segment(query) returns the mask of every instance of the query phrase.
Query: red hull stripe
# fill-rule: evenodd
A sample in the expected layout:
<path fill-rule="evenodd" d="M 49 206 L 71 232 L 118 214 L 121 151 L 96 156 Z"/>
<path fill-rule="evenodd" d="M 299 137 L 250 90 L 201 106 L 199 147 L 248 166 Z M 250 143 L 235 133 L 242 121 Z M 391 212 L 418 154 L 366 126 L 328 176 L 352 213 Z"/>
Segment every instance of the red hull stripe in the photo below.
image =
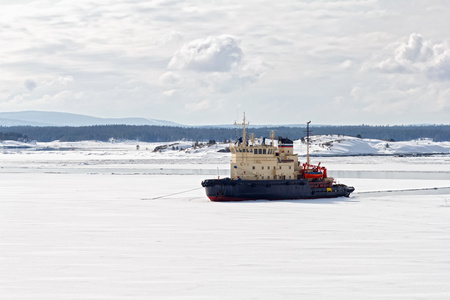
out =
<path fill-rule="evenodd" d="M 234 198 L 221 196 L 217 197 L 213 196 L 208 196 L 208 198 L 212 201 L 246 201 L 251 200 L 253 199 L 239 198 Z"/>
<path fill-rule="evenodd" d="M 292 200 L 298 200 L 317 199 L 313 197 L 297 198 L 293 198 L 273 199 L 256 199 L 240 198 L 220 197 L 215 197 L 211 196 L 211 197 L 208 196 L 209 199 L 214 202 L 219 202 L 224 201 L 222 202 L 229 201 L 256 201 L 260 200 L 273 201 Z M 334 196 L 330 197 L 326 197 L 329 198 L 333 198 L 342 197 L 340 196 Z"/>

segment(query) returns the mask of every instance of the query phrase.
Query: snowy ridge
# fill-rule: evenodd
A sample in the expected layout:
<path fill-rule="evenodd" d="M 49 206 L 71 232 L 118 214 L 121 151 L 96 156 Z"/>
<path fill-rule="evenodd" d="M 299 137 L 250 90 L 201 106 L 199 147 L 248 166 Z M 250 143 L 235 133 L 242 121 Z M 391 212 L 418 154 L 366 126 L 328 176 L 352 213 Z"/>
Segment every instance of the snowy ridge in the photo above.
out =
<path fill-rule="evenodd" d="M 4 141 L 0 141 L 0 148 L 32 148 L 36 147 L 36 143 L 26 143 L 17 141 L 5 140 Z"/>
<path fill-rule="evenodd" d="M 409 141 L 394 142 L 371 139 L 364 139 L 346 136 L 330 135 L 324 135 L 320 136 L 311 136 L 310 154 L 319 156 L 356 155 L 386 155 L 409 154 L 427 154 L 450 153 L 450 142 L 434 142 L 430 139 L 421 139 Z M 306 154 L 306 144 L 300 140 L 294 141 L 294 149 L 301 155 Z"/>
<path fill-rule="evenodd" d="M 364 139 L 346 136 L 328 135 L 324 136 L 311 136 L 310 154 L 316 156 L 341 156 L 364 155 L 390 155 L 413 154 L 446 154 L 450 153 L 450 142 L 434 142 L 430 139 L 421 139 L 409 141 L 391 142 L 373 139 Z M 175 157 L 186 156 L 214 155 L 214 153 L 223 152 L 230 145 L 221 143 L 210 145 L 204 143 L 194 146 L 196 142 L 188 141 L 183 141 L 160 143 L 144 143 L 137 141 L 127 141 L 119 142 L 112 140 L 109 142 L 87 141 L 77 142 L 64 142 L 56 141 L 48 143 L 38 142 L 28 143 L 24 143 L 13 141 L 0 141 L 0 148 L 33 148 L 39 150 L 47 148 L 56 149 L 62 149 L 73 148 L 86 150 L 91 149 L 105 148 L 110 149 L 133 148 L 139 145 L 140 150 L 149 150 Z M 306 144 L 299 139 L 294 142 L 294 151 L 300 155 L 306 155 Z"/>

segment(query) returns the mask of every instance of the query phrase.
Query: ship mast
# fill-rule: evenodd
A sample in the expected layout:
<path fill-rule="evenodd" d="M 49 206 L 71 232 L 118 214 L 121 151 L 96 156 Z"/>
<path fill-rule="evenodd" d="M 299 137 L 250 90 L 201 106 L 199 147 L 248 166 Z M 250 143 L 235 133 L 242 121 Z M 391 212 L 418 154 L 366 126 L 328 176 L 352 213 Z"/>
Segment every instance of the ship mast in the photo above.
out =
<path fill-rule="evenodd" d="M 306 132 L 307 136 L 306 140 L 307 142 L 307 167 L 308 169 L 310 164 L 309 147 L 309 138 L 310 134 L 309 125 L 311 122 L 312 121 L 308 121 L 307 124 L 307 128 Z"/>
<path fill-rule="evenodd" d="M 245 148 L 247 146 L 246 139 L 246 125 L 249 125 L 249 121 L 247 124 L 246 122 L 245 113 L 244 111 L 243 117 L 243 121 L 244 122 L 240 123 L 235 122 L 234 125 L 239 126 L 243 126 L 243 144 Z"/>

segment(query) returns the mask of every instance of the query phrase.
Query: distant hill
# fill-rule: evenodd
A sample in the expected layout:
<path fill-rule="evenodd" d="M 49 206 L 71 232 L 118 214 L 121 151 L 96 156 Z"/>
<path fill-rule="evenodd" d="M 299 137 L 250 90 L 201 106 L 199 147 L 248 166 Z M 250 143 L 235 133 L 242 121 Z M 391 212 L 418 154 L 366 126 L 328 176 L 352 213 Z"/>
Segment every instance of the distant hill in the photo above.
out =
<path fill-rule="evenodd" d="M 39 126 L 43 127 L 56 126 L 71 126 L 75 127 L 82 126 L 105 125 L 142 125 L 165 126 L 181 126 L 183 125 L 168 121 L 143 118 L 101 118 L 78 114 L 56 112 L 36 111 L 23 111 L 19 112 L 0 112 L 0 126 L 8 127 L 15 126 Z"/>

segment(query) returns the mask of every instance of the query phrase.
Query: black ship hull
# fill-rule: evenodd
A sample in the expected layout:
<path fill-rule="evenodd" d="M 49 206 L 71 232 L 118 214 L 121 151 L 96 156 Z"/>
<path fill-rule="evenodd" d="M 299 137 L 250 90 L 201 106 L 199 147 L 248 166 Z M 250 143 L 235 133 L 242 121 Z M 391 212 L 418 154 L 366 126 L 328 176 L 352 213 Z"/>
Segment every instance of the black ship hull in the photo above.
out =
<path fill-rule="evenodd" d="M 305 179 L 291 180 L 233 180 L 227 178 L 223 179 L 208 179 L 202 182 L 202 186 L 205 188 L 207 197 L 212 201 L 233 201 L 256 200 L 276 200 L 299 199 L 330 198 L 339 197 L 343 196 L 348 197 L 354 191 L 354 187 L 350 187 L 340 184 L 323 184 L 311 183 Z"/>

